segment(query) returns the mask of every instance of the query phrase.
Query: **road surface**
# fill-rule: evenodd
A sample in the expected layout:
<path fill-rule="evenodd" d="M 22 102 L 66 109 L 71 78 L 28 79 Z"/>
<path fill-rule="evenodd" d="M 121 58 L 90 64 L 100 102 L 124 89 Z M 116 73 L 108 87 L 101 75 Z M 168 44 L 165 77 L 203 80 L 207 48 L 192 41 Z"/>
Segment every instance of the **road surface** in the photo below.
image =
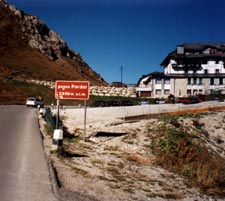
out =
<path fill-rule="evenodd" d="M 50 176 L 45 156 L 42 145 L 42 141 L 38 125 L 37 112 L 35 108 L 27 108 L 24 106 L 0 106 L 0 201 L 57 201 L 52 189 L 50 181 Z"/>

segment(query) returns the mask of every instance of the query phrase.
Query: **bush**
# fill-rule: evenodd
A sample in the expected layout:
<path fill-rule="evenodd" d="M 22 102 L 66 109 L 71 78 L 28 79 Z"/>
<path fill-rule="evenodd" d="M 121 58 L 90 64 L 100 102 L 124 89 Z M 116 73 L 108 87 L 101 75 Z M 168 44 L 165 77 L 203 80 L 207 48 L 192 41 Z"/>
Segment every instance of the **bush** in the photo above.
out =
<path fill-rule="evenodd" d="M 169 128 L 166 126 L 162 127 L 164 128 L 160 128 L 157 134 L 153 139 L 152 146 L 153 153 L 156 157 L 157 163 L 163 167 L 181 174 L 189 178 L 193 183 L 201 188 L 205 192 L 209 194 L 223 196 L 225 195 L 225 163 L 224 159 L 214 152 L 209 150 L 200 140 L 198 140 L 188 133 L 181 127 Z"/>

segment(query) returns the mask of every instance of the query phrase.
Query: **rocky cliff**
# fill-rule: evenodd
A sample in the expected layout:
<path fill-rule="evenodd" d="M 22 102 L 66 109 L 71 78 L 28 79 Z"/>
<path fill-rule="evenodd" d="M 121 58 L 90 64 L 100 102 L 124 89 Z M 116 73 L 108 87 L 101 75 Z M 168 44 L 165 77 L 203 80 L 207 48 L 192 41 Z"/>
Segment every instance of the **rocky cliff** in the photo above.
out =
<path fill-rule="evenodd" d="M 29 79 L 33 78 L 43 80 L 56 80 L 60 79 L 73 80 L 86 80 L 90 81 L 92 85 L 107 85 L 103 78 L 89 67 L 87 63 L 83 60 L 80 54 L 70 49 L 66 43 L 59 34 L 48 28 L 49 27 L 36 16 L 29 15 L 15 8 L 15 6 L 10 5 L 4 1 L 0 0 L 0 75 L 0 79 L 11 78 L 18 78 Z"/>

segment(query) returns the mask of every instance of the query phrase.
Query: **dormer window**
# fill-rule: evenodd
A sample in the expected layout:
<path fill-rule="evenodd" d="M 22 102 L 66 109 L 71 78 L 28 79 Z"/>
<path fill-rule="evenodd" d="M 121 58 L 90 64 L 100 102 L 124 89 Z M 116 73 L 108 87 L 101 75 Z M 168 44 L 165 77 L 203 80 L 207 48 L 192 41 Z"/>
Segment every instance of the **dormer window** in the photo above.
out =
<path fill-rule="evenodd" d="M 148 81 L 147 80 L 143 81 L 144 86 L 145 85 L 148 85 L 149 82 L 151 82 L 151 80 Z"/>
<path fill-rule="evenodd" d="M 208 69 L 205 69 L 204 72 L 204 74 L 208 74 Z"/>
<path fill-rule="evenodd" d="M 215 69 L 215 74 L 219 74 L 219 69 Z"/>
<path fill-rule="evenodd" d="M 210 54 L 210 48 L 208 48 L 204 50 L 203 53 L 204 54 Z"/>

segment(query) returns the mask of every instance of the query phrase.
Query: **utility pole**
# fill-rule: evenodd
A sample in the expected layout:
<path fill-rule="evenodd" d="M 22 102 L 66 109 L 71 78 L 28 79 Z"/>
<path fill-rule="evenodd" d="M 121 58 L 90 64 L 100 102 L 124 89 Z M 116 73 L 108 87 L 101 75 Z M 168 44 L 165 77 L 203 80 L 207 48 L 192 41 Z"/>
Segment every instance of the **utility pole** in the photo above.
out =
<path fill-rule="evenodd" d="M 120 66 L 121 76 L 121 83 L 123 83 L 123 66 Z"/>

